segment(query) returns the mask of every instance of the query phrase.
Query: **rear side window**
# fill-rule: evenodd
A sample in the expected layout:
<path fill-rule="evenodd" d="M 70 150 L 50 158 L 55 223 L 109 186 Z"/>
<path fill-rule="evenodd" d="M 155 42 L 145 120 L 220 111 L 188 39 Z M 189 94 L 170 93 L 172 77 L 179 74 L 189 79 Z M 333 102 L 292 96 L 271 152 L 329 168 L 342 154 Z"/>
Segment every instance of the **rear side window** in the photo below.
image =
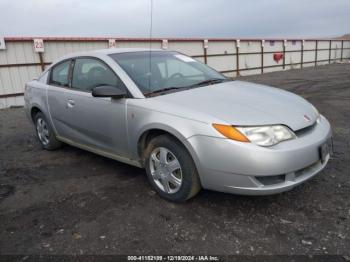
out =
<path fill-rule="evenodd" d="M 107 65 L 100 61 L 96 59 L 90 58 L 77 58 L 75 61 L 73 71 L 72 88 L 90 92 L 93 88 L 106 85 L 116 87 L 123 87 L 121 80 L 117 76 Z"/>
<path fill-rule="evenodd" d="M 69 60 L 61 63 L 60 63 L 52 68 L 51 71 L 50 84 L 68 87 L 69 85 L 69 70 L 71 61 Z"/>

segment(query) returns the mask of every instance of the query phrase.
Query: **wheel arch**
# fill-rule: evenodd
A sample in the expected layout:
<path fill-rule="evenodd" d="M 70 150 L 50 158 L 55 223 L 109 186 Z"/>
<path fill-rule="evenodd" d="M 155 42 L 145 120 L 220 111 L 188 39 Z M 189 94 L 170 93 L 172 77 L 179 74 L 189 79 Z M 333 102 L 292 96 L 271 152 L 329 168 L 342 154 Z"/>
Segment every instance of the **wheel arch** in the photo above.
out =
<path fill-rule="evenodd" d="M 139 137 L 138 135 L 137 144 L 137 154 L 139 158 L 142 165 L 143 167 L 144 165 L 144 152 L 149 142 L 152 139 L 157 136 L 162 135 L 168 135 L 172 137 L 182 144 L 188 151 L 192 158 L 196 167 L 198 172 L 199 172 L 199 161 L 192 146 L 191 145 L 187 140 L 185 136 L 184 136 L 178 131 L 171 127 L 166 125 L 161 124 L 159 125 L 149 126 L 141 131 Z"/>
<path fill-rule="evenodd" d="M 30 115 L 31 119 L 33 122 L 34 124 L 34 120 L 36 119 L 34 119 L 36 114 L 39 112 L 43 113 L 44 114 L 43 110 L 39 107 L 41 106 L 35 105 L 33 105 L 30 110 Z"/>
<path fill-rule="evenodd" d="M 45 111 L 45 107 L 40 106 L 38 103 L 32 103 L 30 107 L 27 111 L 28 118 L 29 116 L 34 124 L 35 124 L 35 115 L 39 112 L 41 112 L 44 116 L 56 135 L 57 135 L 57 132 L 53 122 L 51 118 L 51 116 L 48 110 L 46 109 Z"/>

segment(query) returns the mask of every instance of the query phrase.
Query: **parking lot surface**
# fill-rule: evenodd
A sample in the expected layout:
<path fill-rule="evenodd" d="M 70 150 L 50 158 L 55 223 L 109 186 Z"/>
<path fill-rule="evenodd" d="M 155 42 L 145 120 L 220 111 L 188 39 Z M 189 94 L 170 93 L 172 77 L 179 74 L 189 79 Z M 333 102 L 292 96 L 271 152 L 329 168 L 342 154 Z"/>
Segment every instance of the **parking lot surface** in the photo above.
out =
<path fill-rule="evenodd" d="M 0 254 L 218 254 L 350 254 L 350 64 L 335 64 L 325 66 L 246 77 L 240 79 L 279 87 L 301 95 L 314 104 L 331 122 L 334 134 L 334 154 L 326 169 L 312 180 L 286 193 L 271 196 L 257 197 L 239 196 L 203 190 L 197 197 L 183 204 L 173 204 L 162 199 L 151 190 L 144 171 L 67 145 L 57 151 L 50 152 L 42 150 L 36 139 L 33 126 L 25 117 L 23 108 L 16 108 L 0 110 Z"/>

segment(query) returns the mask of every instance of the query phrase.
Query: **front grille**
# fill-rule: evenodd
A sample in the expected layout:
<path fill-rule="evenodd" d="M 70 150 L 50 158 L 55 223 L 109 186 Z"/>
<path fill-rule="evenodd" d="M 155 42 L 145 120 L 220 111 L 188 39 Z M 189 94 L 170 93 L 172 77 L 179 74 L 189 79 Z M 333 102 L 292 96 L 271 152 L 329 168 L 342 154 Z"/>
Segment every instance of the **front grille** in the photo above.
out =
<path fill-rule="evenodd" d="M 295 181 L 304 176 L 306 176 L 318 170 L 322 167 L 322 164 L 320 160 L 304 168 L 298 170 L 294 172 L 288 174 L 288 178 L 286 174 L 281 175 L 265 176 L 256 176 L 255 179 L 263 185 L 265 186 L 269 186 L 278 184 L 283 183 L 286 181 L 286 177 L 288 180 L 293 179 L 290 181 Z"/>
<path fill-rule="evenodd" d="M 269 176 L 255 177 L 261 184 L 266 185 L 273 185 L 286 182 L 285 181 L 285 175 L 275 175 L 273 176 Z"/>
<path fill-rule="evenodd" d="M 296 178 L 298 178 L 304 175 L 314 171 L 315 170 L 319 169 L 322 164 L 321 165 L 321 161 L 318 161 L 314 163 L 309 166 L 306 167 L 295 172 L 294 171 L 295 177 Z"/>

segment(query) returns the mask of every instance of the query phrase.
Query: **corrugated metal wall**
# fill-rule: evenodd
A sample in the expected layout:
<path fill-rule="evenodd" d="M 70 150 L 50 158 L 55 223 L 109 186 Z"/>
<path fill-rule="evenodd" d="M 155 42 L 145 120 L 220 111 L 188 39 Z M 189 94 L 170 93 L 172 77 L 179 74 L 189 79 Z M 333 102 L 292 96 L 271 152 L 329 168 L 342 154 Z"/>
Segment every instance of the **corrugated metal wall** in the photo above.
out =
<path fill-rule="evenodd" d="M 342 40 L 284 40 L 278 39 L 272 40 L 242 39 L 238 41 L 234 39 L 208 39 L 207 45 L 202 39 L 168 39 L 167 49 L 181 52 L 191 56 L 225 74 L 232 77 L 239 75 L 257 74 L 281 70 L 293 69 L 310 66 L 316 66 L 330 63 L 350 58 L 350 41 Z M 65 54 L 80 51 L 108 48 L 109 43 L 107 38 L 44 38 L 44 52 L 40 54 L 34 51 L 33 38 L 5 38 L 6 49 L 0 51 L 0 108 L 23 105 L 24 83 L 39 75 L 43 68 Z M 150 47 L 150 42 L 146 39 L 115 39 L 118 47 Z M 162 48 L 163 39 L 151 39 L 152 48 Z M 275 53 L 280 53 L 285 56 L 278 62 L 273 59 Z"/>

